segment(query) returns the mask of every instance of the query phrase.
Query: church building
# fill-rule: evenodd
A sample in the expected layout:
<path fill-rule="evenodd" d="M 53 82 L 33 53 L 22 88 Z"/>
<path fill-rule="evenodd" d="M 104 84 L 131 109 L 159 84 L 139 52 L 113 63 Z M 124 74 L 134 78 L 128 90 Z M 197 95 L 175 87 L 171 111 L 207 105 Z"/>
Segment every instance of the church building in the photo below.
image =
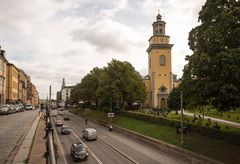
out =
<path fill-rule="evenodd" d="M 149 42 L 149 46 L 147 50 L 148 56 L 148 75 L 143 78 L 145 85 L 147 89 L 147 98 L 145 104 L 146 108 L 159 109 L 163 109 L 167 107 L 167 99 L 170 92 L 173 87 L 172 59 L 171 50 L 174 44 L 170 44 L 170 36 L 166 35 L 166 31 L 165 27 L 166 25 L 165 21 L 162 20 L 162 17 L 159 13 L 156 17 L 156 21 L 152 23 L 153 31 L 153 35 L 150 37 Z"/>

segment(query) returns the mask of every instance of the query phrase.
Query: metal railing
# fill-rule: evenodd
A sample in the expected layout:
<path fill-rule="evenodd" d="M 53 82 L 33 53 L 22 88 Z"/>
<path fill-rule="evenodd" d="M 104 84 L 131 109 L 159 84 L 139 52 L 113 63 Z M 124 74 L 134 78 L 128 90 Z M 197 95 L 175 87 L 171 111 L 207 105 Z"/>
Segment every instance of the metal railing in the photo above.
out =
<path fill-rule="evenodd" d="M 46 141 L 46 148 L 47 152 L 46 159 L 47 160 L 46 163 L 49 164 L 56 164 L 55 152 L 54 148 L 54 144 L 53 139 L 54 141 L 53 134 L 53 127 L 52 122 L 50 116 L 50 111 L 48 108 L 46 111 L 46 135 L 45 133 Z"/>

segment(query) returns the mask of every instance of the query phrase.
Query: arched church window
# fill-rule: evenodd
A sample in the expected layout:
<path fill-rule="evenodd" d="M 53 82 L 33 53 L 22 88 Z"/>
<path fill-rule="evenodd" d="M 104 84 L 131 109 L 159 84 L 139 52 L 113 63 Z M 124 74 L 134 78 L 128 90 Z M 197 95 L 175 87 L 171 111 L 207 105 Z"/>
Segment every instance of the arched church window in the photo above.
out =
<path fill-rule="evenodd" d="M 165 66 L 166 64 L 166 57 L 163 55 L 161 55 L 160 58 L 160 66 Z"/>

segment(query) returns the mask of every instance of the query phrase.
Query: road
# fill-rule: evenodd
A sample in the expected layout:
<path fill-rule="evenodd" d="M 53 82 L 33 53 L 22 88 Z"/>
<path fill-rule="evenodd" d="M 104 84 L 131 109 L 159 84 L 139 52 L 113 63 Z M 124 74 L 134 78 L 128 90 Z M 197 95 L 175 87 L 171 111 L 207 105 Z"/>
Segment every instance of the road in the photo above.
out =
<path fill-rule="evenodd" d="M 9 115 L 0 115 L 0 150 L 0 163 L 12 163 L 13 159 L 17 152 L 26 134 L 31 126 L 33 121 L 37 115 L 38 114 L 38 110 L 30 110 L 32 111 L 28 111 L 17 113 L 16 113 Z"/>
<path fill-rule="evenodd" d="M 147 145 L 144 145 L 142 142 L 134 140 L 123 134 L 118 132 L 113 131 L 109 132 L 107 128 L 90 121 L 85 126 L 85 120 L 73 114 L 69 113 L 70 121 L 64 121 L 62 116 L 53 117 L 53 121 L 54 123 L 57 119 L 61 119 L 65 125 L 68 125 L 72 129 L 72 133 L 69 135 L 61 135 L 59 127 L 55 127 L 60 143 L 63 153 L 64 163 L 73 163 L 73 160 L 70 155 L 70 148 L 71 144 L 80 141 L 85 143 L 88 148 L 90 156 L 89 156 L 88 160 L 82 163 L 101 164 L 107 164 L 111 163 L 118 164 L 128 164 L 133 163 L 140 164 L 155 164 L 159 163 L 170 164 L 175 164 L 173 163 L 182 164 L 186 162 L 171 156 L 165 153 L 155 149 Z M 98 133 L 98 139 L 95 141 L 87 141 L 82 138 L 82 130 L 87 127 L 91 127 L 96 129 Z"/>

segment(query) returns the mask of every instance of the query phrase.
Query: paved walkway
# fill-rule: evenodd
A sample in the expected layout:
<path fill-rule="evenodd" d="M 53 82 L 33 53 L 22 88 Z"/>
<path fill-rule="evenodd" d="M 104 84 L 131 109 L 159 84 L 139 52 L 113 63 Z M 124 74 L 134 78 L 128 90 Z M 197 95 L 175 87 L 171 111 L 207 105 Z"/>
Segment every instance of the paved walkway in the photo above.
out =
<path fill-rule="evenodd" d="M 45 133 L 45 121 L 42 119 L 40 119 L 39 122 L 35 136 L 34 142 L 33 143 L 31 152 L 29 158 L 29 164 L 45 164 L 46 162 L 44 155 L 46 151 L 45 142 L 47 141 L 44 139 Z"/>
<path fill-rule="evenodd" d="M 205 119 L 211 118 L 209 119 L 222 123 L 228 124 L 235 127 L 240 128 L 240 123 L 238 123 L 230 121 L 217 118 L 206 116 L 204 116 L 204 120 Z M 192 116 L 195 114 L 187 112 L 184 111 L 183 113 L 188 116 Z"/>
<path fill-rule="evenodd" d="M 37 128 L 40 117 L 38 116 L 37 115 L 33 123 L 24 140 L 21 145 L 19 150 L 13 160 L 13 163 L 16 164 L 24 164 L 28 157 L 30 150 L 31 146 L 34 136 L 36 129 Z"/>

